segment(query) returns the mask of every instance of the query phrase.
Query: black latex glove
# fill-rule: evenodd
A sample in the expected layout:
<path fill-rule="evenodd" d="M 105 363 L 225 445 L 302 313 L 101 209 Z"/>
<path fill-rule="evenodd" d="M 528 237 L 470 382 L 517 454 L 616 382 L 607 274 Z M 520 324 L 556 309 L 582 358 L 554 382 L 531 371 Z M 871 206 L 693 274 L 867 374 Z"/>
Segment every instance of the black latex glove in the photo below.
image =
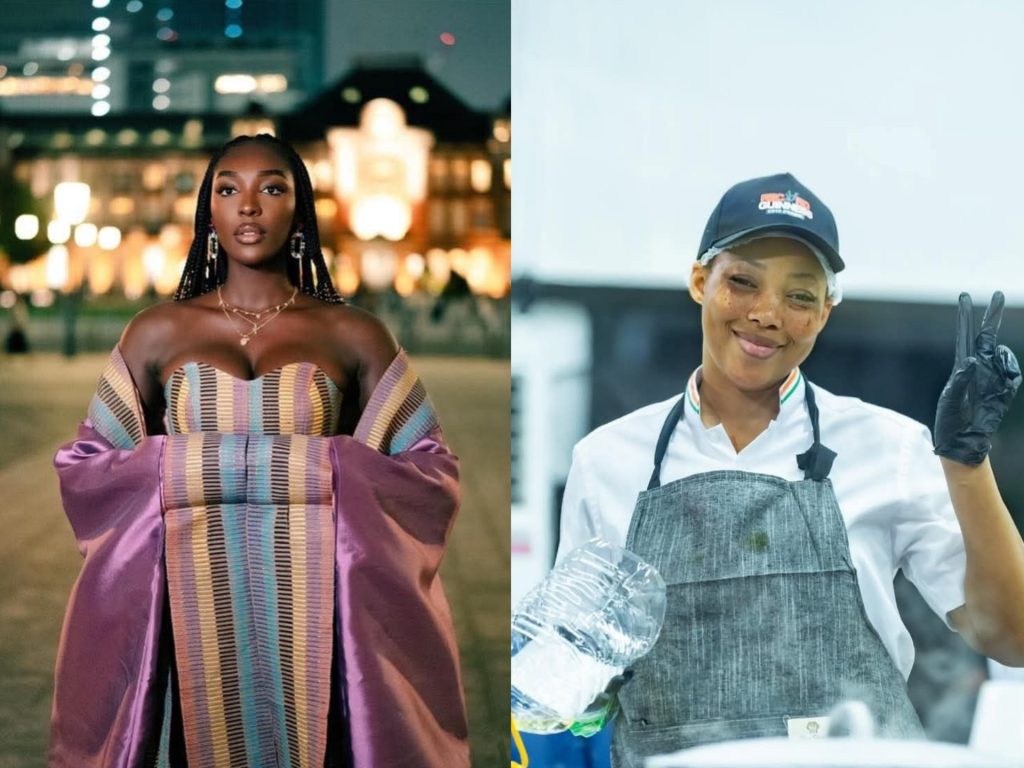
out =
<path fill-rule="evenodd" d="M 975 465 L 982 463 L 991 448 L 991 438 L 1009 407 L 1022 379 L 1020 368 L 1014 354 L 1005 346 L 995 344 L 1005 303 L 1003 293 L 996 291 L 984 315 L 980 331 L 974 335 L 971 297 L 966 293 L 960 294 L 956 338 L 956 351 L 953 371 L 938 400 L 933 438 L 936 454 L 964 464 Z"/>

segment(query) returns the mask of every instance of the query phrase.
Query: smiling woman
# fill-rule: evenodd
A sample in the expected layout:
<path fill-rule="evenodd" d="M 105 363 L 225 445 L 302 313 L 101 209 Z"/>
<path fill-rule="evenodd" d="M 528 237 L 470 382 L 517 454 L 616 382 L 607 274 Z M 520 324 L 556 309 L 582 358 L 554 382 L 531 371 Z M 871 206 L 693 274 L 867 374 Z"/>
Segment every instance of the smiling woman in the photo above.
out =
<path fill-rule="evenodd" d="M 795 239 L 768 237 L 730 248 L 719 255 L 708 265 L 694 263 L 689 290 L 694 300 L 703 307 L 702 328 L 705 342 L 701 392 L 706 418 L 713 423 L 722 420 L 712 403 L 723 402 L 726 413 L 733 399 L 725 394 L 731 386 L 744 392 L 750 401 L 764 400 L 761 418 L 743 418 L 743 427 L 728 431 L 738 452 L 766 427 L 774 410 L 775 390 L 808 356 L 834 305 L 827 293 L 827 275 L 808 246 Z"/>
<path fill-rule="evenodd" d="M 55 459 L 65 508 L 86 559 L 67 610 L 57 664 L 49 764 L 57 766 L 171 765 L 308 766 L 469 766 L 467 729 L 454 628 L 437 574 L 458 505 L 457 459 L 449 451 L 427 395 L 392 336 L 375 317 L 343 303 L 332 285 L 320 248 L 310 182 L 302 161 L 289 146 L 266 134 L 233 139 L 211 160 L 198 197 L 194 239 L 175 301 L 148 308 L 131 321 L 113 352 L 77 438 L 60 449 Z"/>
<path fill-rule="evenodd" d="M 828 207 L 792 175 L 780 174 L 741 182 L 728 190 L 710 216 L 690 275 L 689 294 L 701 306 L 702 354 L 682 396 L 641 408 L 595 430 L 576 445 L 563 499 L 559 560 L 594 535 L 630 550 L 655 567 L 668 585 L 665 623 L 653 650 L 607 693 L 607 716 L 619 709 L 611 752 L 616 768 L 639 768 L 647 757 L 714 741 L 766 736 L 804 736 L 829 730 L 829 711 L 846 698 L 864 701 L 886 737 L 921 738 L 924 732 L 905 688 L 915 652 L 894 597 L 893 576 L 901 568 L 940 617 L 978 651 L 1013 665 L 1024 665 L 1024 545 L 1002 500 L 987 458 L 992 438 L 1022 379 L 1014 354 L 996 343 L 1004 297 L 996 292 L 976 335 L 969 296 L 961 296 L 954 369 L 938 403 L 934 433 L 900 414 L 827 391 L 806 380 L 801 369 L 841 296 L 836 276 L 843 268 L 835 222 Z"/>

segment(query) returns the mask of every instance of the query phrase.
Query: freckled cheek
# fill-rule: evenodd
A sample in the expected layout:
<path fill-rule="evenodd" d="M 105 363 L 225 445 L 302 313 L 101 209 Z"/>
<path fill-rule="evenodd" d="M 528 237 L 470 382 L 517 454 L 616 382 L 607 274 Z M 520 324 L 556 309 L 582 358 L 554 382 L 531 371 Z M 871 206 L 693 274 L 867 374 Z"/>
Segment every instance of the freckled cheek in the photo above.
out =
<path fill-rule="evenodd" d="M 724 319 L 729 319 L 738 316 L 747 311 L 749 302 L 750 301 L 727 290 L 717 290 L 710 305 L 711 310 Z"/>

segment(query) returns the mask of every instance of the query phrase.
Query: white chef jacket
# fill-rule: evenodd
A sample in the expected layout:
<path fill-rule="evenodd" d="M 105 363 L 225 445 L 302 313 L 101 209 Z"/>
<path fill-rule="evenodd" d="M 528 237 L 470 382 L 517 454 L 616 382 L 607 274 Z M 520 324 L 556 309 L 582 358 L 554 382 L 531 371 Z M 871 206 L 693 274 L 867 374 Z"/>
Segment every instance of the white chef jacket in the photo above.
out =
<path fill-rule="evenodd" d="M 964 603 L 965 549 L 938 457 L 933 454 L 929 430 L 906 416 L 853 398 L 836 396 L 814 385 L 822 443 L 837 453 L 830 477 L 848 534 L 851 553 L 867 617 L 906 679 L 915 660 L 912 640 L 898 613 L 892 581 L 899 568 L 917 587 L 930 606 L 948 624 L 947 613 Z M 624 547 L 638 492 L 646 489 L 652 470 L 657 437 L 677 397 L 649 405 L 596 429 L 576 444 L 563 500 L 558 558 L 595 535 Z M 780 389 L 780 408 L 777 418 L 738 454 L 721 424 L 706 429 L 700 420 L 699 369 L 689 378 L 685 415 L 675 427 L 661 471 L 662 485 L 691 475 L 718 470 L 737 470 L 773 475 L 792 481 L 805 479 L 795 458 L 812 444 L 813 436 L 805 401 L 805 379 L 797 368 Z M 729 514 L 726 499 L 721 513 Z"/>

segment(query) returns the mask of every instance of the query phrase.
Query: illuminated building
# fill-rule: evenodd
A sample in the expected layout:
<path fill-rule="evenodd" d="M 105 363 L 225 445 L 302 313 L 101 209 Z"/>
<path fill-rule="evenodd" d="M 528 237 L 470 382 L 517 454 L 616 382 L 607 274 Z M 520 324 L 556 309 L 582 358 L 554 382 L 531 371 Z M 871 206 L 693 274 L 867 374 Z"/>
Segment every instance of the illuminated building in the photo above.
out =
<path fill-rule="evenodd" d="M 490 115 L 469 108 L 414 61 L 365 61 L 296 110 L 276 115 L 253 106 L 239 113 L 116 112 L 93 118 L 79 114 L 0 112 L 0 166 L 11 165 L 14 175 L 40 201 L 50 200 L 59 182 L 85 182 L 91 191 L 85 230 L 61 241 L 46 242 L 47 222 L 37 230 L 41 256 L 53 243 L 68 248 L 68 279 L 96 294 L 119 289 L 134 299 L 151 288 L 164 295 L 172 289 L 189 242 L 197 190 L 211 152 L 235 134 L 271 130 L 294 145 L 308 165 L 314 184 L 323 243 L 340 289 L 350 294 L 356 291 L 437 294 L 453 279 L 463 279 L 473 294 L 498 298 L 508 293 L 510 269 L 510 116 Z M 120 238 L 113 249 L 100 247 L 116 234 Z M 156 260 L 157 246 L 165 255 Z"/>

